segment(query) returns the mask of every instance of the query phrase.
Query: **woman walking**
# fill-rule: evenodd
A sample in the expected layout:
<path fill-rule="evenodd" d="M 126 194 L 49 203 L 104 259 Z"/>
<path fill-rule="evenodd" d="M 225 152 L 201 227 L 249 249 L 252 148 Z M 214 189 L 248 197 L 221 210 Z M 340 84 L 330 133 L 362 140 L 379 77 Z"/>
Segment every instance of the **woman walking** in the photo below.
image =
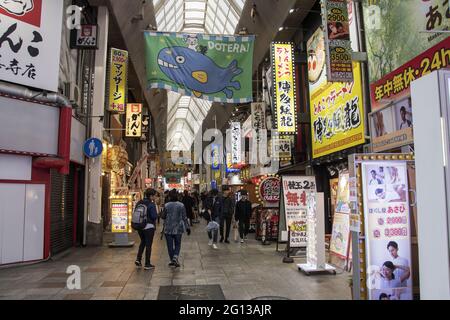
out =
<path fill-rule="evenodd" d="M 180 253 L 182 236 L 185 231 L 190 236 L 190 226 L 186 214 L 186 210 L 183 204 L 178 201 L 178 193 L 176 189 L 174 189 L 169 192 L 169 202 L 165 206 L 165 213 L 163 217 L 164 221 L 164 231 L 167 243 L 168 251 L 169 256 L 170 260 L 169 266 L 180 267 L 178 260 Z"/>

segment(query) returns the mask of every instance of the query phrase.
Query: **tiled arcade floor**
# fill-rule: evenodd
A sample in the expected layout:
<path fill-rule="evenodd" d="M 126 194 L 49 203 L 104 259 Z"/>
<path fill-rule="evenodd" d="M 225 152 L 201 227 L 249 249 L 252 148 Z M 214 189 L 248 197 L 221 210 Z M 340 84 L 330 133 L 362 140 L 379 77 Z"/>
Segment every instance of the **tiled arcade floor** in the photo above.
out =
<path fill-rule="evenodd" d="M 102 299 L 157 299 L 160 286 L 175 285 L 206 285 L 219 284 L 226 299 L 245 300 L 263 296 L 277 296 L 292 299 L 350 299 L 351 295 L 347 282 L 349 276 L 348 272 L 340 272 L 336 275 L 317 275 L 307 276 L 297 270 L 296 263 L 302 263 L 305 259 L 296 259 L 294 264 L 282 264 L 282 253 L 275 252 L 275 244 L 263 246 L 250 236 L 250 240 L 242 245 L 233 241 L 229 244 L 219 244 L 219 250 L 214 250 L 209 246 L 203 224 L 196 224 L 190 237 L 184 235 L 180 262 L 182 267 L 174 270 L 167 266 L 168 260 L 165 242 L 160 240 L 159 233 L 155 235 L 152 258 L 152 263 L 157 267 L 152 271 L 145 271 L 134 266 L 137 245 L 133 248 L 108 248 L 106 244 L 112 235 L 105 235 L 105 245 L 101 247 L 75 248 L 47 262 L 29 266 L 0 269 L 0 300 L 7 299 L 77 299 Z M 66 270 L 69 265 L 78 265 L 81 270 L 81 290 L 69 290 L 66 286 L 67 277 Z"/>

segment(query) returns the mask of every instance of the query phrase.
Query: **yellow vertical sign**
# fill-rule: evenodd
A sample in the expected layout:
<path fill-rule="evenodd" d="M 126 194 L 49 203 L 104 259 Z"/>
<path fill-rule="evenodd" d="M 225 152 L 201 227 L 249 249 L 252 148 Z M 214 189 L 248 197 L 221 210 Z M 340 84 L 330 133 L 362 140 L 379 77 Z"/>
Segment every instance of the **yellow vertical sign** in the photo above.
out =
<path fill-rule="evenodd" d="M 127 105 L 126 116 L 126 137 L 141 137 L 142 135 L 142 104 L 129 104 Z"/>
<path fill-rule="evenodd" d="M 274 73 L 274 87 L 276 118 L 277 129 L 279 133 L 288 134 L 292 134 L 296 133 L 296 98 L 295 75 L 295 70 L 293 64 L 293 47 L 292 43 L 280 43 L 274 42 L 272 45 L 272 62 Z"/>
<path fill-rule="evenodd" d="M 109 88 L 109 111 L 112 111 L 121 113 L 125 112 L 126 100 L 127 81 L 128 65 L 128 52 L 123 50 L 112 48 L 111 51 L 110 63 Z"/>

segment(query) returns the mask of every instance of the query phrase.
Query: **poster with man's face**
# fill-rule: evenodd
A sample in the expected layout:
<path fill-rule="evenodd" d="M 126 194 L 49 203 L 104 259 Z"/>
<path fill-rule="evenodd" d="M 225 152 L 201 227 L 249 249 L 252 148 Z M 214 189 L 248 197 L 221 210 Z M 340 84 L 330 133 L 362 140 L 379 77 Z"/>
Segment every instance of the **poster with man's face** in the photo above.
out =
<path fill-rule="evenodd" d="M 412 128 L 413 124 L 412 111 L 411 104 L 411 100 L 412 99 L 408 98 L 395 103 L 395 107 L 396 129 L 398 130 L 402 130 L 408 128 Z"/>

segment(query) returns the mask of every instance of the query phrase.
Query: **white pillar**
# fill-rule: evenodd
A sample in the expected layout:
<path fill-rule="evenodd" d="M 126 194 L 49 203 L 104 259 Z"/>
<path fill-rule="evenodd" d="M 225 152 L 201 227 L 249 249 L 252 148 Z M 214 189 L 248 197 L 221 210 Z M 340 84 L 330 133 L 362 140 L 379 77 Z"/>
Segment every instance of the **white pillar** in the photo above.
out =
<path fill-rule="evenodd" d="M 89 136 L 103 140 L 103 122 L 99 122 L 99 117 L 104 115 L 106 83 L 108 55 L 108 41 L 109 13 L 107 7 L 98 7 L 98 26 L 99 30 L 98 49 L 95 56 L 94 83 L 93 101 L 91 115 L 95 118 L 90 118 L 91 128 Z M 101 157 L 94 160 L 90 159 L 86 178 L 87 186 L 87 206 L 86 210 L 87 214 L 85 218 L 85 227 L 88 223 L 100 225 L 102 221 L 101 206 L 102 191 L 101 184 L 102 172 Z M 101 230 L 96 232 L 102 232 L 102 228 L 97 228 Z M 93 238 L 98 238 L 94 234 Z M 94 240 L 92 242 L 98 242 Z"/>

